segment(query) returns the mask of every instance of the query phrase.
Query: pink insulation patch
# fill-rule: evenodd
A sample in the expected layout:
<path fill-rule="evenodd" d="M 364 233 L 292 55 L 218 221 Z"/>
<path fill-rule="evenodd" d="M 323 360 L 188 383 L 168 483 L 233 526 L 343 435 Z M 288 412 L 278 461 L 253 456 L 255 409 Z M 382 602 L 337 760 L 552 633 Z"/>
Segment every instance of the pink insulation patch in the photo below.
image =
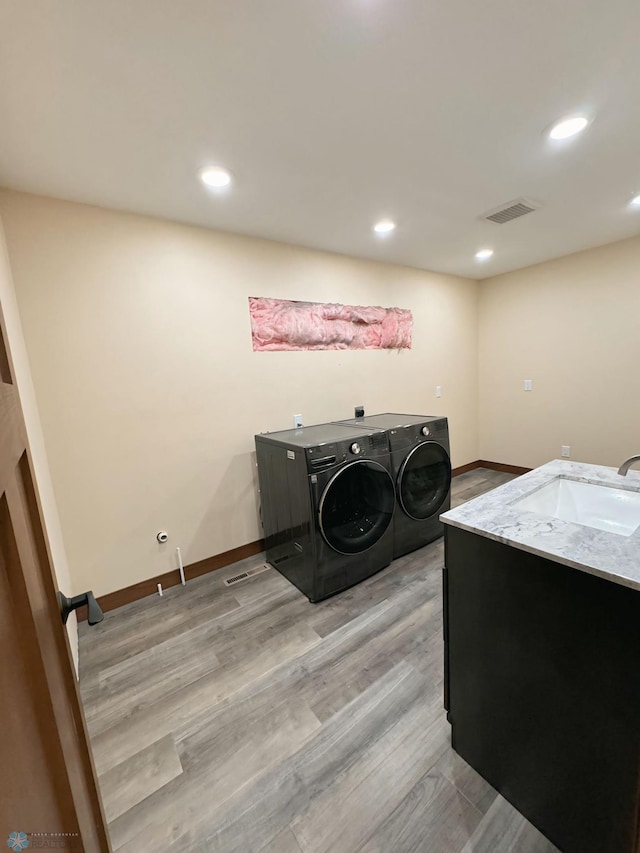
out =
<path fill-rule="evenodd" d="M 316 303 L 249 297 L 249 307 L 251 320 L 253 351 L 282 350 L 387 349 L 398 349 L 411 348 L 412 316 L 410 310 L 395 308 L 368 307 L 326 303 Z"/>

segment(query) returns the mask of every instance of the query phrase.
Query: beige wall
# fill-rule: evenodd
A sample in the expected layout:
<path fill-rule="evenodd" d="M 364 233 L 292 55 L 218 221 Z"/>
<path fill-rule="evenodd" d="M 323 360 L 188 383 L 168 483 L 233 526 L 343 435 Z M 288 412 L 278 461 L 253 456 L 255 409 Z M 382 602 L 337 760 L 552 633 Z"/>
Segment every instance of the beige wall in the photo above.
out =
<path fill-rule="evenodd" d="M 477 458 L 477 282 L 395 266 L 363 261 L 106 210 L 3 191 L 0 204 L 43 427 L 76 592 L 92 587 L 97 596 L 176 567 L 175 547 L 180 545 L 187 564 L 260 538 L 253 436 L 258 431 L 290 428 L 293 414 L 301 412 L 307 424 L 352 416 L 354 405 L 362 403 L 368 412 L 399 411 L 448 415 L 451 424 L 453 465 L 459 466 Z M 257 296 L 403 307 L 414 313 L 414 346 L 410 352 L 374 351 L 253 353 L 251 345 L 247 297 Z M 163 548 L 154 541 L 157 530 L 168 529 L 171 541 Z M 435 384 L 443 385 L 443 398 L 435 399 Z"/>
<path fill-rule="evenodd" d="M 479 458 L 532 467 L 560 456 L 561 445 L 570 445 L 573 460 L 616 466 L 627 456 L 640 452 L 640 236 L 483 281 L 480 287 L 479 336 Z M 533 379 L 533 392 L 523 392 L 523 379 Z"/>
<path fill-rule="evenodd" d="M 41 426 L 19 314 L 4 236 L 3 225 L 0 218 L 0 304 L 7 334 L 7 345 L 11 353 L 16 385 L 20 398 L 27 431 L 40 507 L 45 523 L 49 552 L 59 586 L 68 595 L 73 594 L 69 568 L 43 439 Z M 67 623 L 67 628 L 76 671 L 78 667 L 78 641 L 76 615 L 72 613 Z"/>

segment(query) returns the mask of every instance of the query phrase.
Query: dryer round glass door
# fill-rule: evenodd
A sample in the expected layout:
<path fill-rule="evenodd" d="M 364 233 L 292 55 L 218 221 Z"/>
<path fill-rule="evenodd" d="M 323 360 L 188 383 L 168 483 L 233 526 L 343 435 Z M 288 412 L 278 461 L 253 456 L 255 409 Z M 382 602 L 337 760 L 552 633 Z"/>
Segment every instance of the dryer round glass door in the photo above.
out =
<path fill-rule="evenodd" d="M 393 481 L 387 470 L 376 461 L 360 460 L 349 464 L 339 470 L 326 485 L 319 504 L 319 523 L 322 536 L 330 547 L 342 554 L 358 554 L 370 548 L 382 537 L 391 522 L 395 501 Z"/>
<path fill-rule="evenodd" d="M 449 492 L 451 480 L 451 467 L 449 457 L 444 448 L 436 442 L 423 442 L 412 449 L 403 462 L 398 475 L 397 489 L 399 501 L 404 512 L 412 519 L 423 520 L 433 516 L 443 504 Z"/>

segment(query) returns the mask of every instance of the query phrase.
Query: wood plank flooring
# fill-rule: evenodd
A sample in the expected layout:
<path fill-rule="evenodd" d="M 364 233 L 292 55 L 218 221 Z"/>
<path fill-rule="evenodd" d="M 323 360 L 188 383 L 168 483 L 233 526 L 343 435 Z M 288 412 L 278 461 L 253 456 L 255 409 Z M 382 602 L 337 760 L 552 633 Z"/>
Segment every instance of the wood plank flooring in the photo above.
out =
<path fill-rule="evenodd" d="M 80 625 L 80 683 L 114 851 L 185 853 L 191 851 L 308 853 L 555 853 L 556 849 L 450 748 L 450 730 L 442 705 L 443 669 L 441 577 L 443 540 L 403 558 L 353 589 L 314 606 L 272 568 L 230 589 L 222 580 L 261 563 L 259 555 L 165 592 L 165 597 L 152 596 L 108 613 L 99 626 Z M 453 506 L 511 479 L 511 475 L 479 468 L 455 478 L 452 491 Z"/>

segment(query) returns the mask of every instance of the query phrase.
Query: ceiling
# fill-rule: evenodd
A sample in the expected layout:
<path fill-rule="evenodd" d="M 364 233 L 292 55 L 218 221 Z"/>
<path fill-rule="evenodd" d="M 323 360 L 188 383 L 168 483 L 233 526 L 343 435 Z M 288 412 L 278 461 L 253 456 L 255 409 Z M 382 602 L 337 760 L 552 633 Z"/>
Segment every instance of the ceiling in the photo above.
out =
<path fill-rule="evenodd" d="M 631 0 L 226 0 L 0 0 L 0 185 L 120 209 L 357 256 L 480 278 L 640 233 L 640 210 L 628 208 L 629 198 L 640 191 L 640 3 Z M 539 210 L 501 226 L 478 219 L 481 213 L 523 195 L 543 205 Z M 544 133 L 555 120 L 577 111 L 593 115 L 592 125 L 574 140 L 552 144 Z M 234 172 L 233 190 L 217 195 L 200 184 L 198 170 L 219 163 Z M 397 221 L 397 231 L 384 239 L 372 233 L 371 226 L 383 216 Z M 496 250 L 492 259 L 480 264 L 473 255 L 485 245 Z"/>

